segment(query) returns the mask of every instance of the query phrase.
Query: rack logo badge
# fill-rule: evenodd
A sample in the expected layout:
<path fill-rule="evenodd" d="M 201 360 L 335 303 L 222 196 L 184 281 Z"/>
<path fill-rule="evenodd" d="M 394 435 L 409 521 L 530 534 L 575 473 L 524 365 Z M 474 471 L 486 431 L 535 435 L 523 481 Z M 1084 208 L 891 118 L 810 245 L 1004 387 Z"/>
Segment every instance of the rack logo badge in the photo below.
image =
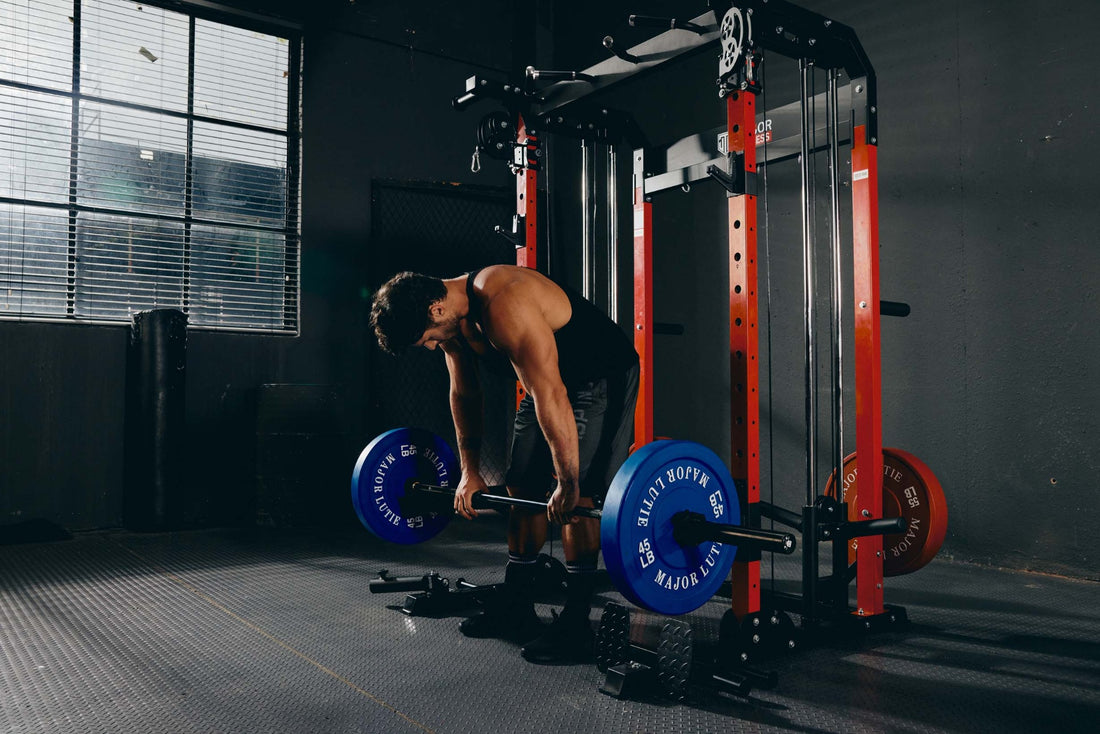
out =
<path fill-rule="evenodd" d="M 772 121 L 769 117 L 758 123 L 755 130 L 755 145 L 759 146 L 773 141 Z M 728 132 L 723 132 L 718 135 L 717 141 L 717 145 L 719 153 L 725 155 L 729 153 L 728 142 Z"/>

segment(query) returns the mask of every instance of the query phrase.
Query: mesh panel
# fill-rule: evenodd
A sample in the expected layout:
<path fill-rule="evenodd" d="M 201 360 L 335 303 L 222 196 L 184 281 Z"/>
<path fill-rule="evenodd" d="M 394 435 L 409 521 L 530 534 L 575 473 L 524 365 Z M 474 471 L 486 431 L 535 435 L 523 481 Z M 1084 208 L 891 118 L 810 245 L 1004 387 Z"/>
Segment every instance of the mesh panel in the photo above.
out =
<path fill-rule="evenodd" d="M 445 185 L 375 182 L 372 186 L 371 284 L 376 287 L 404 269 L 441 277 L 450 277 L 488 265 L 515 262 L 515 247 L 493 231 L 495 225 L 507 226 L 514 211 L 511 192 L 506 189 Z M 456 445 L 448 398 L 449 383 L 442 352 L 415 349 L 394 358 L 380 351 L 371 333 L 370 392 L 372 411 L 368 422 L 374 434 L 399 426 L 415 426 L 431 430 Z M 514 411 L 514 376 L 485 369 L 481 371 L 485 407 L 482 471 L 488 484 L 503 484 Z"/>

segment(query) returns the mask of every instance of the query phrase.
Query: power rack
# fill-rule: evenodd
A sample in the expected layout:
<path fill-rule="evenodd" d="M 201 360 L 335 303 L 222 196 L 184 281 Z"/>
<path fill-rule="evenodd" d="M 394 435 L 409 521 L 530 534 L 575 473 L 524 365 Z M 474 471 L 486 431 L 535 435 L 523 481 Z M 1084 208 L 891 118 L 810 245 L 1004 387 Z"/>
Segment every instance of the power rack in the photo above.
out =
<path fill-rule="evenodd" d="M 508 124 L 496 126 L 496 136 L 479 134 L 479 146 L 508 160 L 516 179 L 516 215 L 513 222 L 518 264 L 533 268 L 537 262 L 537 190 L 544 134 L 562 134 L 613 146 L 624 142 L 633 146 L 633 335 L 642 368 L 635 424 L 635 446 L 654 441 L 653 337 L 671 329 L 655 321 L 653 305 L 653 211 L 657 194 L 701 180 L 714 180 L 725 188 L 728 198 L 731 472 L 738 486 L 743 515 L 754 526 L 764 517 L 801 531 L 803 555 L 801 594 L 761 593 L 759 554 L 739 553 L 730 580 L 729 634 L 750 640 L 745 627 L 789 613 L 799 614 L 804 632 L 828 624 L 873 629 L 905 622 L 905 609 L 884 604 L 883 535 L 898 532 L 898 521 L 884 519 L 881 377 L 881 315 L 907 316 L 909 306 L 879 298 L 877 90 L 874 69 L 852 28 L 783 0 L 743 0 L 709 3 L 711 10 L 688 21 L 631 15 L 630 23 L 670 29 L 625 51 L 608 35 L 603 44 L 613 56 L 583 71 L 545 71 L 528 67 L 525 79 L 505 84 L 473 75 L 452 105 L 461 110 L 483 99 L 497 100 L 508 110 Z M 798 513 L 760 501 L 760 366 L 757 232 L 761 166 L 797 159 L 802 170 L 806 404 L 806 502 Z M 809 158 L 822 151 L 828 154 L 831 179 L 830 228 L 834 433 L 834 478 L 843 474 L 843 380 L 839 149 L 847 145 L 850 159 L 852 293 L 847 296 L 854 332 L 856 454 L 861 458 L 861 485 L 851 510 L 840 492 L 821 494 L 816 473 L 818 444 L 815 257 L 808 189 L 814 185 Z M 718 51 L 717 95 L 725 102 L 727 125 L 659 147 L 650 145 L 630 114 L 598 105 L 593 97 L 624 81 L 700 53 Z M 767 52 L 798 60 L 801 96 L 797 102 L 767 112 L 757 109 L 762 58 Z M 832 543 L 832 573 L 821 576 L 819 543 Z M 815 70 L 825 73 L 827 91 L 815 95 L 812 81 Z M 848 561 L 848 543 L 859 536 L 854 564 Z M 856 603 L 850 606 L 847 587 L 856 581 Z M 754 657 L 741 647 L 741 662 Z"/>

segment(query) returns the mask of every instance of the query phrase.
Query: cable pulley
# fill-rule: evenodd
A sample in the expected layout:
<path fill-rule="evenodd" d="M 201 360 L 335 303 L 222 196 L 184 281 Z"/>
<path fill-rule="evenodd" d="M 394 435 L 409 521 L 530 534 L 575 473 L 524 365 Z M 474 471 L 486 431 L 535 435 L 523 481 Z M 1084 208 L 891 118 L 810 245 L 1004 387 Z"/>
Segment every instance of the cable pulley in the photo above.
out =
<path fill-rule="evenodd" d="M 476 132 L 477 148 L 492 158 L 500 160 L 510 160 L 515 142 L 515 129 L 509 114 L 499 110 L 487 114 L 479 121 Z"/>

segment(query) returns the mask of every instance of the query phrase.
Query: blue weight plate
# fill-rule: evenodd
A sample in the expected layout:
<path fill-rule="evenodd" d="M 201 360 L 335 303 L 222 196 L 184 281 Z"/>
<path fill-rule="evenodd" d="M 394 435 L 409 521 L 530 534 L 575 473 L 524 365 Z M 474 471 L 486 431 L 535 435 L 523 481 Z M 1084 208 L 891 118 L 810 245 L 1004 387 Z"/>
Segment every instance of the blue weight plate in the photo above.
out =
<path fill-rule="evenodd" d="M 735 484 L 723 462 L 708 448 L 689 441 L 657 441 L 637 449 L 618 471 L 611 485 L 602 510 L 601 541 L 605 565 L 613 582 L 622 594 L 639 606 L 666 615 L 683 614 L 699 607 L 714 596 L 728 576 L 736 553 L 736 546 L 706 541 L 696 546 L 683 547 L 673 539 L 672 516 L 683 510 L 698 512 L 714 523 L 739 524 L 740 508 Z"/>
<path fill-rule="evenodd" d="M 459 478 L 458 462 L 447 442 L 429 431 L 413 428 L 400 428 L 383 433 L 368 444 L 359 457 L 352 476 L 351 491 L 353 505 L 362 524 L 385 541 L 402 544 L 413 544 L 426 541 L 438 534 L 451 521 L 451 513 L 432 513 L 409 517 L 402 516 L 400 506 L 408 482 L 413 479 L 438 486 L 456 486 Z"/>

